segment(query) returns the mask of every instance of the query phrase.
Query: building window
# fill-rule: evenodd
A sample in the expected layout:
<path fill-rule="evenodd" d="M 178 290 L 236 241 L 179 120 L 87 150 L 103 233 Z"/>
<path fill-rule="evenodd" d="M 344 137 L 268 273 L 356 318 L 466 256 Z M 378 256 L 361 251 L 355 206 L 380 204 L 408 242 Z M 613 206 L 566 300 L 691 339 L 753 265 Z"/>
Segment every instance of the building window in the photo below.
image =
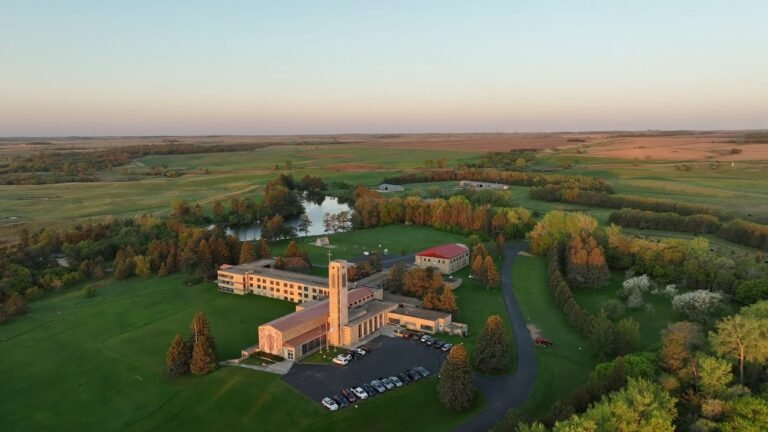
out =
<path fill-rule="evenodd" d="M 294 351 L 292 350 L 288 350 L 287 353 L 287 359 L 289 360 L 293 360 L 294 358 Z"/>
<path fill-rule="evenodd" d="M 421 326 L 420 324 L 420 329 L 426 331 L 432 332 L 433 330 L 433 326 L 429 325 L 422 324 Z"/>
<path fill-rule="evenodd" d="M 389 324 L 395 325 L 399 325 L 400 323 L 400 319 L 395 318 L 391 317 L 389 319 Z"/>

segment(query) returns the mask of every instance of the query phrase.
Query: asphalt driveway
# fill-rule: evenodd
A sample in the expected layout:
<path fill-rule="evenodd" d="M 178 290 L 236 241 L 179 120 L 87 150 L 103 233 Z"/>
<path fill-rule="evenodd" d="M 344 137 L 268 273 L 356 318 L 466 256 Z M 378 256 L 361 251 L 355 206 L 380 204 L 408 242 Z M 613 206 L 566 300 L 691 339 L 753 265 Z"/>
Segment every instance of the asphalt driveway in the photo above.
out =
<path fill-rule="evenodd" d="M 319 402 L 325 397 L 339 393 L 342 388 L 356 387 L 365 382 L 367 383 L 379 377 L 388 377 L 418 366 L 424 367 L 435 375 L 447 354 L 414 340 L 380 336 L 365 344 L 372 347 L 373 351 L 363 357 L 352 361 L 346 367 L 333 364 L 295 364 L 288 374 L 284 375 L 282 379 L 289 384 L 312 399 Z"/>

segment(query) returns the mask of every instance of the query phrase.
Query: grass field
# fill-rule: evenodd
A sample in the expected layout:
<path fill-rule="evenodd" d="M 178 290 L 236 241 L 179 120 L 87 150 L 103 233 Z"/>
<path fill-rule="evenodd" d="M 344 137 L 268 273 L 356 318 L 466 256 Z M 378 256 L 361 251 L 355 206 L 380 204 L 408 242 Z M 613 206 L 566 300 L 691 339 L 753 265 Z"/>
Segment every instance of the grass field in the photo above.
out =
<path fill-rule="evenodd" d="M 640 327 L 640 337 L 637 349 L 643 350 L 652 348 L 660 342 L 660 333 L 668 323 L 685 319 L 672 309 L 671 300 L 661 295 L 645 294 L 644 301 L 652 306 L 652 310 L 641 309 L 633 310 L 627 309 L 623 317 L 629 317 L 637 321 Z M 589 312 L 593 314 L 598 313 L 605 301 L 617 298 L 616 293 L 625 278 L 622 272 L 612 272 L 610 284 L 600 289 L 574 289 L 574 295 L 578 303 Z"/>
<path fill-rule="evenodd" d="M 294 304 L 255 296 L 240 297 L 218 293 L 211 283 L 189 287 L 182 285 L 185 275 L 177 274 L 164 278 L 138 279 L 100 282 L 95 299 L 83 299 L 77 291 L 70 291 L 33 303 L 30 314 L 0 328 L 0 399 L 0 417 L 3 431 L 52 430 L 71 431 L 136 430 L 275 430 L 289 425 L 300 430 L 334 431 L 366 424 L 366 430 L 382 431 L 397 427 L 431 431 L 446 430 L 472 415 L 472 411 L 459 414 L 448 412 L 436 401 L 435 379 L 385 396 L 333 415 L 295 391 L 276 376 L 239 368 L 225 367 L 208 376 L 170 380 L 164 373 L 165 352 L 174 333 L 187 334 L 192 315 L 200 309 L 206 313 L 217 342 L 219 358 L 237 357 L 241 348 L 255 343 L 257 325 L 293 310 Z"/>
<path fill-rule="evenodd" d="M 585 382 L 597 362 L 588 346 L 586 341 L 576 330 L 569 326 L 564 316 L 555 305 L 547 287 L 547 263 L 545 258 L 519 255 L 516 259 L 512 269 L 512 286 L 516 297 L 527 323 L 535 325 L 541 332 L 543 336 L 553 341 L 554 345 L 548 348 L 537 348 L 537 377 L 533 392 L 524 405 L 520 408 L 526 418 L 533 419 L 546 415 L 549 409 L 555 401 L 566 398 L 580 385 Z"/>
<path fill-rule="evenodd" d="M 371 252 L 378 251 L 383 254 L 384 249 L 388 249 L 388 257 L 414 253 L 433 246 L 448 243 L 466 243 L 466 238 L 460 235 L 440 231 L 427 227 L 417 226 L 390 225 L 381 227 L 328 235 L 333 248 L 318 247 L 312 244 L 316 237 L 300 238 L 295 239 L 301 248 L 307 251 L 313 264 L 327 265 L 329 250 L 331 254 L 331 259 L 348 259 L 362 256 L 365 251 Z M 285 240 L 269 245 L 274 256 L 282 255 L 290 240 Z"/>

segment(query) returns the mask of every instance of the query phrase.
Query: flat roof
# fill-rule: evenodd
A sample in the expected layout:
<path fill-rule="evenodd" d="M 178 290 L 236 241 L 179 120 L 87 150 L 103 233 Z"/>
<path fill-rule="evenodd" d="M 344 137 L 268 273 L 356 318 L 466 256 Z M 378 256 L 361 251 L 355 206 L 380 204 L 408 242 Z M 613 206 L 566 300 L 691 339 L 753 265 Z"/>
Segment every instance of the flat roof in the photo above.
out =
<path fill-rule="evenodd" d="M 265 259 L 234 266 L 223 265 L 218 269 L 223 272 L 243 275 L 250 274 L 276 279 L 308 285 L 327 287 L 327 278 L 284 270 L 280 270 L 266 267 L 273 264 L 275 260 L 269 259 Z"/>
<path fill-rule="evenodd" d="M 431 310 L 413 307 L 404 306 L 400 306 L 391 313 L 396 314 L 417 318 L 431 320 L 445 319 L 451 316 L 451 313 L 447 312 Z"/>
<path fill-rule="evenodd" d="M 350 309 L 349 314 L 349 320 L 347 326 L 353 326 L 384 312 L 396 306 L 396 303 L 386 302 L 378 300 L 374 300 L 365 304 L 365 305 Z"/>

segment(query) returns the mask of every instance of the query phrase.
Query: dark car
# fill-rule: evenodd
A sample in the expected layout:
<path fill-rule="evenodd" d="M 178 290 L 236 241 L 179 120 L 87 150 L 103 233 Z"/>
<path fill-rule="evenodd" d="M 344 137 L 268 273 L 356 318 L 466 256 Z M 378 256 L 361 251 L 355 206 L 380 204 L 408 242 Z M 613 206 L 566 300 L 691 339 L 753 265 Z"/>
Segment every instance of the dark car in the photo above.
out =
<path fill-rule="evenodd" d="M 445 342 L 438 340 L 437 340 L 433 343 L 432 347 L 436 349 L 440 349 L 445 343 Z"/>
<path fill-rule="evenodd" d="M 341 395 L 345 397 L 350 403 L 352 403 L 356 402 L 357 398 L 356 397 L 352 391 L 348 389 L 342 389 L 341 391 Z"/>
<path fill-rule="evenodd" d="M 349 404 L 348 400 L 344 397 L 339 395 L 335 395 L 331 398 L 342 408 L 347 407 Z"/>
<path fill-rule="evenodd" d="M 412 380 L 411 379 L 406 373 L 400 373 L 396 376 L 404 383 L 402 384 L 406 385 L 410 384 Z"/>
<path fill-rule="evenodd" d="M 419 381 L 422 378 L 420 374 L 414 370 L 409 370 L 406 372 L 413 382 Z"/>
<path fill-rule="evenodd" d="M 420 366 L 413 369 L 418 373 L 424 378 L 428 377 L 430 374 L 430 372 L 425 368 Z"/>
<path fill-rule="evenodd" d="M 366 383 L 365 383 L 360 386 L 361 387 L 362 387 L 365 392 L 370 396 L 368 397 L 373 397 L 377 395 L 378 394 L 377 390 L 373 388 L 370 384 Z"/>

